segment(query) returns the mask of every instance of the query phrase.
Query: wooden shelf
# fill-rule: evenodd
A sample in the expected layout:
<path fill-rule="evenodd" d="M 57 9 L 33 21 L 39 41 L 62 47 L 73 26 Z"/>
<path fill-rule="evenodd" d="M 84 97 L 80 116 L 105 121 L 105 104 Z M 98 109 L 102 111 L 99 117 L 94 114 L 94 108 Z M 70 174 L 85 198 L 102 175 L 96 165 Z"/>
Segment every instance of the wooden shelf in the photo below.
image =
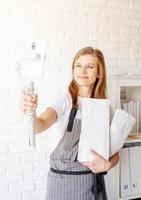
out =
<path fill-rule="evenodd" d="M 135 134 L 130 134 L 127 139 L 126 142 L 127 143 L 136 142 L 140 142 L 141 140 L 141 133 L 137 133 Z"/>
<path fill-rule="evenodd" d="M 136 146 L 141 146 L 141 133 L 136 133 L 138 134 L 130 134 L 127 139 L 123 147 L 124 148 Z"/>
<path fill-rule="evenodd" d="M 133 133 L 129 135 L 128 138 L 129 139 L 141 139 L 141 133 Z"/>

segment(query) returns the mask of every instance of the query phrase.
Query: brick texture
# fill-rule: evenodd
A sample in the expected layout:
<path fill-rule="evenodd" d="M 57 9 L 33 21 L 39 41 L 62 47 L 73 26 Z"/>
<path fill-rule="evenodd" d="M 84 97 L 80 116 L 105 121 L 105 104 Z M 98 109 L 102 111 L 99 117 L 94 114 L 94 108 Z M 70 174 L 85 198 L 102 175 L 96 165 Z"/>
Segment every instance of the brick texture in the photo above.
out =
<path fill-rule="evenodd" d="M 49 163 L 50 137 L 47 136 L 53 129 L 46 131 L 42 134 L 36 136 L 37 149 L 31 149 L 28 145 L 28 136 L 24 124 L 24 118 L 20 112 L 18 106 L 19 92 L 19 88 L 23 85 L 23 81 L 19 78 L 15 70 L 18 61 L 28 56 L 28 51 L 31 43 L 35 40 L 44 40 L 47 46 L 46 53 L 46 59 L 42 79 L 34 81 L 38 88 L 39 102 L 38 113 L 42 112 L 46 107 L 48 99 L 55 93 L 64 89 L 67 85 L 71 77 L 71 63 L 76 51 L 85 46 L 91 46 L 101 49 L 105 55 L 106 65 L 108 69 L 123 69 L 135 68 L 137 71 L 141 66 L 141 11 L 141 1 L 137 0 L 132 1 L 128 0 L 98 0 L 40 0 L 3 0 L 0 5 L 0 98 L 0 200 L 45 200 L 46 184 L 47 171 L 49 167 Z"/>

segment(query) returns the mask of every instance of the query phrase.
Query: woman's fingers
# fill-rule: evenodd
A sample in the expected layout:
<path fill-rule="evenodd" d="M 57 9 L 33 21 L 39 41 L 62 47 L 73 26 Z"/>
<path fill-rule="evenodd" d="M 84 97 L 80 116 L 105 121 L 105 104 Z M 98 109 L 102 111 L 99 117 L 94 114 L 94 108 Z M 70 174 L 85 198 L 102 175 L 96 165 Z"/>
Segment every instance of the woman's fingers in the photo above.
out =
<path fill-rule="evenodd" d="M 92 161 L 88 162 L 82 162 L 82 164 L 86 166 L 92 171 L 95 173 L 97 173 L 101 172 L 106 171 L 107 167 L 106 169 L 107 163 L 108 161 L 106 160 L 96 152 L 92 149 L 89 151 L 92 153 L 93 157 Z"/>
<path fill-rule="evenodd" d="M 81 162 L 83 165 L 88 167 L 92 172 L 97 173 L 107 171 L 117 164 L 117 163 L 119 160 L 119 153 L 117 153 L 114 155 L 108 160 L 105 159 L 92 149 L 89 151 L 91 152 L 93 156 L 93 160 L 90 162 Z"/>
<path fill-rule="evenodd" d="M 32 101 L 35 102 L 39 99 L 38 98 L 37 94 L 33 94 L 32 97 Z"/>
<path fill-rule="evenodd" d="M 35 110 L 37 106 L 37 101 L 38 97 L 37 94 L 32 94 L 32 96 L 29 92 L 29 89 L 27 88 L 22 88 L 21 91 L 20 100 L 20 104 L 19 102 L 20 106 L 20 110 L 25 113 L 25 111 L 27 111 L 31 112 Z"/>

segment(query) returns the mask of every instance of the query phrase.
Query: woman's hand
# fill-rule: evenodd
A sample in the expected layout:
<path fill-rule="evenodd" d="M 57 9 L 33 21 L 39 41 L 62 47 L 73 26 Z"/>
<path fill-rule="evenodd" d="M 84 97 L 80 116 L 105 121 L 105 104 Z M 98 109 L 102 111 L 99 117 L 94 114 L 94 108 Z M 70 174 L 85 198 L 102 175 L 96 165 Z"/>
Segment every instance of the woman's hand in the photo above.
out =
<path fill-rule="evenodd" d="M 21 91 L 19 105 L 20 111 L 22 111 L 22 113 L 30 112 L 34 112 L 36 110 L 38 98 L 37 94 L 32 94 L 31 96 L 30 91 L 28 88 L 22 88 Z"/>
<path fill-rule="evenodd" d="M 117 153 L 110 158 L 109 161 L 108 161 L 102 157 L 97 153 L 93 150 L 90 150 L 93 155 L 94 158 L 93 161 L 89 162 L 82 162 L 82 164 L 88 167 L 92 172 L 96 173 L 105 172 L 103 171 L 108 171 L 118 163 L 119 159 L 119 153 Z"/>

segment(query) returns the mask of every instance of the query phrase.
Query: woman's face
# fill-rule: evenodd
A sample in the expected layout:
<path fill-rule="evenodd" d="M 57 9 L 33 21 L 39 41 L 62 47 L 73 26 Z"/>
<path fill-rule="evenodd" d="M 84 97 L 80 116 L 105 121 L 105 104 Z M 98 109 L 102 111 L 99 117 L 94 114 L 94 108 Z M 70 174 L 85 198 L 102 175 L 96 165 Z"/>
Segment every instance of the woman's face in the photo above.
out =
<path fill-rule="evenodd" d="M 95 82 L 98 76 L 98 66 L 95 58 L 91 55 L 87 54 L 88 55 L 81 55 L 76 61 L 74 67 L 74 78 L 78 85 L 81 86 L 92 86 Z"/>

